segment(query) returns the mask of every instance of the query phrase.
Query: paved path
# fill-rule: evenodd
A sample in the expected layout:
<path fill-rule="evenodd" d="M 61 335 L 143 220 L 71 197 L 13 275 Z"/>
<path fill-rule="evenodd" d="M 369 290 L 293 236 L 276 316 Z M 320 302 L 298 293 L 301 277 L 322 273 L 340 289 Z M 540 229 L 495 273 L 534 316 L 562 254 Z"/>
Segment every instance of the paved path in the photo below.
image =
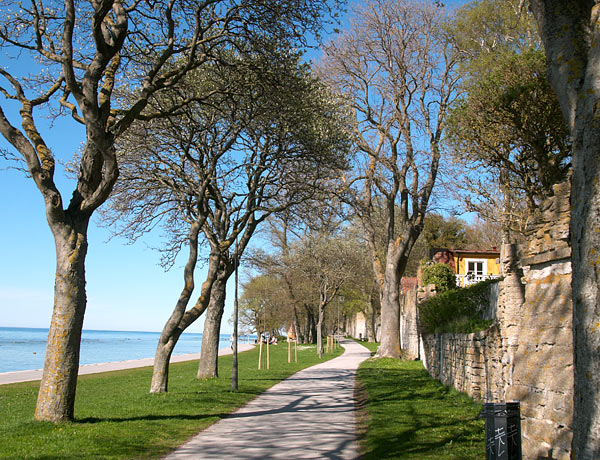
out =
<path fill-rule="evenodd" d="M 139 359 L 123 361 L 81 365 L 79 369 L 78 375 L 97 373 L 142 367 L 153 366 L 154 358 Z M 5 384 L 22 382 L 40 380 L 42 375 L 42 369 L 31 370 L 0 373 L 0 385 Z M 194 360 L 200 360 L 200 353 L 194 354 L 186 354 L 174 356 L 170 359 L 170 363 Z M 241 352 L 254 348 L 254 344 L 238 344 L 238 351 Z M 219 356 L 224 355 L 232 354 L 232 350 L 229 348 L 219 350 Z"/>
<path fill-rule="evenodd" d="M 371 355 L 366 348 L 351 340 L 342 340 L 341 344 L 346 350 L 342 356 L 299 372 L 276 385 L 242 408 L 200 433 L 165 458 L 164 460 L 257 459 L 263 460 L 276 459 L 358 459 L 358 447 L 356 438 L 354 392 L 354 383 L 357 366 Z"/>

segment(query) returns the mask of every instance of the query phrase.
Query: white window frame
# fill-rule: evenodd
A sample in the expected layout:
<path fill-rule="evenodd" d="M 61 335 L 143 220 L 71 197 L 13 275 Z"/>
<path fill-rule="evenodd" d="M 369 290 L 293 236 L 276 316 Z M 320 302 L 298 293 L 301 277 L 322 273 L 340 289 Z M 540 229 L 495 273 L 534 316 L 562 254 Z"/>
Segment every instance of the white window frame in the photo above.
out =
<path fill-rule="evenodd" d="M 489 275 L 488 274 L 487 265 L 487 259 L 466 258 L 465 259 L 465 275 L 469 274 L 468 268 L 469 262 L 482 263 L 483 271 L 482 275 L 485 276 Z M 478 275 L 477 273 L 474 274 Z"/>

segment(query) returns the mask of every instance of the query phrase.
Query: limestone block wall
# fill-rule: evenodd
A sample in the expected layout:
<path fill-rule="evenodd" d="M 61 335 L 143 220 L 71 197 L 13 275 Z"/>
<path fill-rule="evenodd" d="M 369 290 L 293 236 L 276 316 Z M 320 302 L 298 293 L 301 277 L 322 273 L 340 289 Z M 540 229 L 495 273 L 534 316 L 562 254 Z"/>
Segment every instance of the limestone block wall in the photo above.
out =
<path fill-rule="evenodd" d="M 451 385 L 477 399 L 496 402 L 517 400 L 521 402 L 523 459 L 536 460 L 549 455 L 555 459 L 570 459 L 573 407 L 573 367 L 571 277 L 570 251 L 568 245 L 569 205 L 567 184 L 555 189 L 555 197 L 541 205 L 539 218 L 529 227 L 527 244 L 520 247 L 512 246 L 503 247 L 501 258 L 505 278 L 499 285 L 495 324 L 487 330 L 472 334 L 441 334 L 424 336 L 424 362 L 430 374 L 447 385 Z"/>
<path fill-rule="evenodd" d="M 367 319 L 363 312 L 357 312 L 354 316 L 350 317 L 346 326 L 346 333 L 351 337 L 358 339 L 364 339 L 368 338 Z"/>

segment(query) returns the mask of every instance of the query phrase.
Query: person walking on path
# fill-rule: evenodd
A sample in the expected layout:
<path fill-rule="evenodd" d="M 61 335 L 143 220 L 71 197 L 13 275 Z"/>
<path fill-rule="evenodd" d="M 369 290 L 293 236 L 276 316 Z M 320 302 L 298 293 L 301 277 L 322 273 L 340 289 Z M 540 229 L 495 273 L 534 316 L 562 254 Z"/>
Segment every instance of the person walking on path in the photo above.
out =
<path fill-rule="evenodd" d="M 168 455 L 164 460 L 185 460 L 234 459 L 238 460 L 295 459 L 357 459 L 359 455 L 356 431 L 354 390 L 356 370 L 361 362 L 370 357 L 368 349 L 351 340 L 340 340 L 345 352 L 342 356 L 301 371 L 274 386 L 240 409 L 200 433 Z"/>

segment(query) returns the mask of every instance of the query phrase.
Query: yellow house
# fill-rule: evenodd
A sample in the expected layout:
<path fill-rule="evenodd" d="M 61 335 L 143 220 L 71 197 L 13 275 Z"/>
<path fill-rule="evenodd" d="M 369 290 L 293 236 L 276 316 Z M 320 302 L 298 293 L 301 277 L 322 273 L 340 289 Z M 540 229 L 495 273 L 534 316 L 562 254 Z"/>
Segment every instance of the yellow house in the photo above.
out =
<path fill-rule="evenodd" d="M 432 259 L 436 262 L 446 263 L 456 272 L 457 286 L 463 287 L 487 279 L 500 277 L 500 252 L 493 248 L 493 250 L 471 250 L 449 249 L 434 249 Z"/>

